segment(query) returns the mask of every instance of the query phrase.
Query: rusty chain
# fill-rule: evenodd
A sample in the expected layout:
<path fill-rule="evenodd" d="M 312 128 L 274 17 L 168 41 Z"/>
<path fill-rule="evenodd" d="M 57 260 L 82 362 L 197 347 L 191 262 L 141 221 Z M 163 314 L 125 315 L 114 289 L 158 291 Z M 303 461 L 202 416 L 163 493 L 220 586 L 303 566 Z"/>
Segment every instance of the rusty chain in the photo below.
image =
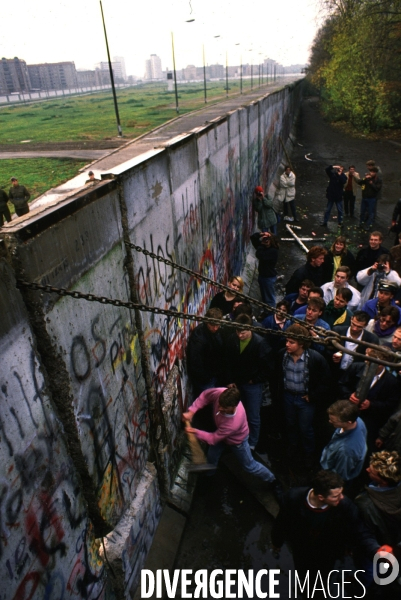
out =
<path fill-rule="evenodd" d="M 64 288 L 59 288 L 49 285 L 17 280 L 17 287 L 50 293 L 55 293 L 61 296 L 66 296 L 78 299 L 126 308 L 130 310 L 138 310 L 142 312 L 148 312 L 167 316 L 176 319 L 190 320 L 196 322 L 204 322 L 212 325 L 225 326 L 238 330 L 248 330 L 263 335 L 275 335 L 282 336 L 301 341 L 314 342 L 327 346 L 332 346 L 341 352 L 346 353 L 359 358 L 401 370 L 401 363 L 386 361 L 357 353 L 346 348 L 340 342 L 350 341 L 354 343 L 354 339 L 346 336 L 342 336 L 330 330 L 324 330 L 326 334 L 325 338 L 321 338 L 318 332 L 312 341 L 310 336 L 304 336 L 292 333 L 289 336 L 285 331 L 269 329 L 262 327 L 238 323 L 222 319 L 218 319 L 190 314 L 171 309 L 164 309 L 157 307 L 153 307 L 143 304 L 104 297 L 89 293 L 85 293 L 77 291 L 70 291 Z M 383 347 L 359 340 L 358 344 L 383 351 Z M 400 356 L 396 353 L 386 350 L 385 351 L 389 358 L 400 360 Z M 276 312 L 283 314 L 281 310 Z"/>
<path fill-rule="evenodd" d="M 139 252 L 171 267 L 187 274 L 201 281 L 211 284 L 211 285 L 224 291 L 227 291 L 239 298 L 247 301 L 259 307 L 274 313 L 275 314 L 285 315 L 287 319 L 299 324 L 310 330 L 312 330 L 323 338 L 327 335 L 327 330 L 323 328 L 314 326 L 309 324 L 305 321 L 274 307 L 266 304 L 254 298 L 240 292 L 235 291 L 231 288 L 195 271 L 181 265 L 143 248 L 130 242 L 124 242 L 127 246 Z"/>

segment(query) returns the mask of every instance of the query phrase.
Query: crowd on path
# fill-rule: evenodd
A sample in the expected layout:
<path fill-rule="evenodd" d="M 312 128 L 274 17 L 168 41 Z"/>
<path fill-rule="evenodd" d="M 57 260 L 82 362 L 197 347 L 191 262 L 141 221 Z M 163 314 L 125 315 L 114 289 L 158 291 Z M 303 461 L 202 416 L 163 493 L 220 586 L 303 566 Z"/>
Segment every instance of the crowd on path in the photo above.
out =
<path fill-rule="evenodd" d="M 381 188 L 381 171 L 372 161 L 368 161 L 368 174 L 361 178 L 352 165 L 345 174 L 342 166 L 328 166 L 327 206 L 322 225 L 327 225 L 334 203 L 337 207 L 339 234 L 329 248 L 316 245 L 308 250 L 305 264 L 293 272 L 286 283 L 286 296 L 276 302 L 276 266 L 279 256 L 279 241 L 276 236 L 278 220 L 296 221 L 295 176 L 290 167 L 285 167 L 275 198 L 268 198 L 260 186 L 256 187 L 252 198 L 258 229 L 251 237 L 258 262 L 258 281 L 263 302 L 268 306 L 264 312 L 256 314 L 251 303 L 236 295 L 244 290 L 241 276 L 232 276 L 228 282 L 229 291 L 218 292 L 213 298 L 205 316 L 241 325 L 241 329 L 203 323 L 194 328 L 188 340 L 186 359 L 194 400 L 183 417 L 191 423 L 186 429 L 208 444 L 208 463 L 217 467 L 222 452 L 228 448 L 233 452 L 243 469 L 261 480 L 261 486 L 273 493 L 281 508 L 272 530 L 272 548 L 278 552 L 285 542 L 290 546 L 298 573 L 329 574 L 337 560 L 352 551 L 354 567 L 363 571 L 363 582 L 372 598 L 386 597 L 374 578 L 373 558 L 384 549 L 401 560 L 401 371 L 382 362 L 394 363 L 395 354 L 401 354 L 401 198 L 395 207 L 391 228 L 397 236 L 395 247 L 384 248 L 382 232 L 373 230 L 377 202 Z M 308 485 L 303 487 L 283 485 L 278 471 L 260 457 L 266 450 L 266 442 L 261 434 L 262 403 L 267 391 L 271 401 L 269 408 L 269 428 L 279 448 L 269 447 L 271 462 L 286 461 L 291 473 L 301 473 Z M 358 187 L 362 189 L 360 223 L 362 228 L 370 232 L 366 245 L 353 255 L 342 232 L 344 215 L 354 219 Z M 322 331 L 332 331 L 347 338 L 338 349 L 325 344 Z M 266 334 L 261 335 L 245 327 L 254 325 L 266 328 Z M 380 363 L 367 362 L 366 356 L 377 359 Z"/>

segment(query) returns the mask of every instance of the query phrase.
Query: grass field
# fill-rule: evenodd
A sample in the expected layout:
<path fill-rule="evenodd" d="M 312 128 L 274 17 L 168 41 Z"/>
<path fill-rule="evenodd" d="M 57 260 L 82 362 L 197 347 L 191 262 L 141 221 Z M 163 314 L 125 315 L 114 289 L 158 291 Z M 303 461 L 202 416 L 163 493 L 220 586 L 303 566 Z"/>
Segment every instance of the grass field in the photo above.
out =
<path fill-rule="evenodd" d="M 69 159 L 58 159 L 38 158 L 36 159 L 12 159 L 0 160 L 0 188 L 2 188 L 8 193 L 11 186 L 10 178 L 14 176 L 18 178 L 20 184 L 25 186 L 31 194 L 31 201 L 51 188 L 69 180 L 77 174 L 79 169 L 85 165 L 87 161 L 80 161 Z M 9 203 L 10 212 L 14 212 L 14 205 Z"/>
<path fill-rule="evenodd" d="M 94 142 L 117 137 L 117 131 L 113 100 L 111 91 L 82 96 L 67 96 L 26 104 L 0 107 L 0 145 L 4 146 L 24 142 L 23 149 L 29 150 L 29 142 L 56 144 L 62 142 Z M 162 83 L 140 85 L 117 91 L 118 104 L 123 136 L 128 139 L 137 137 L 177 116 L 175 108 L 175 92 L 167 92 L 167 85 Z M 59 185 L 76 175 L 79 169 L 89 162 L 69 159 L 59 159 L 40 158 L 36 159 L 14 159 L 0 160 L 0 187 L 9 190 L 11 176 L 16 176 L 21 184 L 26 186 L 31 193 L 31 201 L 52 187 Z M 203 82 L 178 85 L 180 115 L 204 106 Z M 226 98 L 225 81 L 207 82 L 207 94 L 208 102 Z M 229 80 L 229 94 L 240 94 L 240 81 Z M 251 86 L 250 79 L 243 79 L 243 91 L 249 91 Z M 258 79 L 254 78 L 254 89 L 258 84 Z"/>
<path fill-rule="evenodd" d="M 13 144 L 28 140 L 32 142 L 55 142 L 101 140 L 117 136 L 116 120 L 112 95 L 109 91 L 86 96 L 63 97 L 24 105 L 0 107 L 0 144 Z M 119 114 L 124 137 L 134 138 L 175 117 L 175 94 L 167 91 L 165 83 L 137 85 L 132 88 L 117 91 Z M 186 113 L 197 108 L 204 106 L 203 83 L 179 85 L 178 90 L 180 114 Z M 224 82 L 208 82 L 208 102 L 218 97 L 225 98 Z M 239 81 L 229 81 L 229 93 L 240 93 Z M 244 91 L 250 89 L 250 80 L 243 80 Z M 23 149 L 29 149 L 29 143 L 25 143 Z"/>

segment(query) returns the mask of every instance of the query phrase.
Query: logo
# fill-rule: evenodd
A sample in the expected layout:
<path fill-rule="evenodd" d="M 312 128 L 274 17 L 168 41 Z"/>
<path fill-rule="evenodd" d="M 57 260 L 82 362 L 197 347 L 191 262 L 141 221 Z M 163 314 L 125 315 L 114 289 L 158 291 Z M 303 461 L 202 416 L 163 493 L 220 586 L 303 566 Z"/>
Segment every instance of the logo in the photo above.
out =
<path fill-rule="evenodd" d="M 385 551 L 381 551 L 376 553 L 373 560 L 373 577 L 376 584 L 381 585 L 388 585 L 396 580 L 398 576 L 399 572 L 399 564 L 396 558 L 391 554 Z"/>

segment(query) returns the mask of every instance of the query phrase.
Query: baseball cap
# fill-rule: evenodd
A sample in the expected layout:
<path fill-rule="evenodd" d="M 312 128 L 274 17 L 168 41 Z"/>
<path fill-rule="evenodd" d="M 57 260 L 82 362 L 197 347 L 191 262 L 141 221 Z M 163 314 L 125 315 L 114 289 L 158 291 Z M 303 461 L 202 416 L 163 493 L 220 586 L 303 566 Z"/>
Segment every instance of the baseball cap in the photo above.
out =
<path fill-rule="evenodd" d="M 262 187 L 261 186 L 257 186 L 256 188 L 255 186 L 255 192 L 263 193 L 264 191 Z"/>

